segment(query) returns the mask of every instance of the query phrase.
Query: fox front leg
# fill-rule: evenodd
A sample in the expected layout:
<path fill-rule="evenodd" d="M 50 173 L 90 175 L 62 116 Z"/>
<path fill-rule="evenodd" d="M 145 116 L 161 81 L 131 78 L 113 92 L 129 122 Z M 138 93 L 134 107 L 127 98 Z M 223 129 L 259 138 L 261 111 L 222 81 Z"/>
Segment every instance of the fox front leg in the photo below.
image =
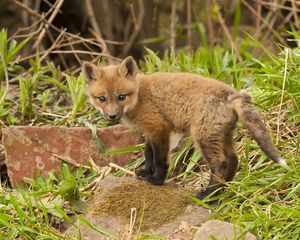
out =
<path fill-rule="evenodd" d="M 153 143 L 148 139 L 145 144 L 145 153 L 144 151 L 145 159 L 145 167 L 137 170 L 135 173 L 137 177 L 137 178 L 142 179 L 146 179 L 144 178 L 150 175 L 154 175 L 153 174 L 155 170 L 153 155 Z"/>
<path fill-rule="evenodd" d="M 167 162 L 169 153 L 169 138 L 170 132 L 164 129 L 162 129 L 151 134 L 149 134 L 149 139 L 146 143 L 146 147 L 145 152 L 146 161 L 145 168 L 137 171 L 136 174 L 138 177 L 151 184 L 156 185 L 162 185 L 166 178 L 167 174 L 168 166 Z"/>

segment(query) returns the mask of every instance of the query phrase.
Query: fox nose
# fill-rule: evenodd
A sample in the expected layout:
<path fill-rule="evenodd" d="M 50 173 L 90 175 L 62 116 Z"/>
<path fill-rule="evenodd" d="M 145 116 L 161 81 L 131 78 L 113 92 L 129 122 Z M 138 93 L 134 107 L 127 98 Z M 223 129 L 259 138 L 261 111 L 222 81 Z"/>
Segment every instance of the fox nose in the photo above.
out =
<path fill-rule="evenodd" d="M 108 115 L 108 119 L 111 120 L 116 120 L 118 115 L 116 114 L 112 115 Z"/>

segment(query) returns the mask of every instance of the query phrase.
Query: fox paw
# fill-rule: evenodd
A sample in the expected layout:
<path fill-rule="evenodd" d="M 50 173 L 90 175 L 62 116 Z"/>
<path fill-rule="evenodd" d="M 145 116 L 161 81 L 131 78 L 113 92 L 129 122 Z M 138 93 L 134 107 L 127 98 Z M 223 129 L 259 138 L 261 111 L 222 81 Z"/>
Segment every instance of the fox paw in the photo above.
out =
<path fill-rule="evenodd" d="M 224 189 L 223 187 L 217 188 L 217 189 L 206 187 L 208 188 L 204 190 L 197 193 L 196 198 L 197 198 L 201 200 L 209 196 L 210 194 L 210 197 L 216 196 L 220 194 Z"/>
<path fill-rule="evenodd" d="M 144 177 L 144 181 L 150 184 L 155 185 L 162 185 L 164 182 L 165 178 L 163 178 L 151 175 L 148 175 Z"/>
<path fill-rule="evenodd" d="M 196 198 L 200 199 L 201 200 L 205 198 L 209 195 L 211 194 L 211 192 L 207 190 L 203 190 L 205 191 L 199 191 L 201 192 L 197 193 Z"/>
<path fill-rule="evenodd" d="M 137 178 L 142 180 L 146 178 L 144 177 L 146 177 L 152 174 L 151 171 L 144 169 L 139 169 L 135 171 L 135 174 Z"/>

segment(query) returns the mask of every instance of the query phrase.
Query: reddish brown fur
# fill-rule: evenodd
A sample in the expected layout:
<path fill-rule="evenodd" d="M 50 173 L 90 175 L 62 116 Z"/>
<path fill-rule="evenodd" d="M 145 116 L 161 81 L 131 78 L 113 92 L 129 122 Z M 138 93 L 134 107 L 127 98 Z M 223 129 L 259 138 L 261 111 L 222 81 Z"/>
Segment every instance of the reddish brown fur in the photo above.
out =
<path fill-rule="evenodd" d="M 188 73 L 169 73 L 159 72 L 148 75 L 138 74 L 136 64 L 132 58 L 128 57 L 119 65 L 103 67 L 97 67 L 89 63 L 83 64 L 83 72 L 89 84 L 88 91 L 92 104 L 106 116 L 113 115 L 124 122 L 141 129 L 147 137 L 145 154 L 146 158 L 146 164 L 145 169 L 137 171 L 137 176 L 153 184 L 162 184 L 166 176 L 170 134 L 174 132 L 184 132 L 190 134 L 195 144 L 202 152 L 211 169 L 212 175 L 208 188 L 196 196 L 199 198 L 203 198 L 220 187 L 220 180 L 230 181 L 234 177 L 238 163 L 237 157 L 234 150 L 232 133 L 238 117 L 239 117 L 268 156 L 277 163 L 281 160 L 258 113 L 250 103 L 250 96 L 242 92 L 238 93 L 235 89 L 219 81 Z M 118 100 L 118 95 L 126 95 L 125 100 Z M 106 100 L 102 103 L 97 99 L 103 95 Z"/>

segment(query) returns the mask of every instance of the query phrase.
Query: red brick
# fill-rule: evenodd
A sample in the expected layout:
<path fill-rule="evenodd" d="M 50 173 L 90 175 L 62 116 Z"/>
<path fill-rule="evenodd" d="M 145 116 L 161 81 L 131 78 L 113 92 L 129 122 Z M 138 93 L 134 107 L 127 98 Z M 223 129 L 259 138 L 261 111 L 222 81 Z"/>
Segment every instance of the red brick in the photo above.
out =
<path fill-rule="evenodd" d="M 19 185 L 23 184 L 23 177 L 35 177 L 38 170 L 43 174 L 53 170 L 59 173 L 61 160 L 54 156 L 55 154 L 72 159 L 81 164 L 87 164 L 90 157 L 94 160 L 97 165 L 104 166 L 111 162 L 123 166 L 131 162 L 134 155 L 132 153 L 126 154 L 120 154 L 110 157 L 105 158 L 100 154 L 99 149 L 92 139 L 91 129 L 83 127 L 74 127 L 72 128 L 53 126 L 33 127 L 35 126 L 15 126 L 2 129 L 3 137 L 3 144 L 5 149 L 6 163 L 10 179 L 13 186 Z M 97 132 L 99 139 L 104 145 L 106 150 L 115 150 L 133 146 L 141 142 L 139 136 L 121 125 L 117 125 L 112 127 L 98 129 Z"/>

